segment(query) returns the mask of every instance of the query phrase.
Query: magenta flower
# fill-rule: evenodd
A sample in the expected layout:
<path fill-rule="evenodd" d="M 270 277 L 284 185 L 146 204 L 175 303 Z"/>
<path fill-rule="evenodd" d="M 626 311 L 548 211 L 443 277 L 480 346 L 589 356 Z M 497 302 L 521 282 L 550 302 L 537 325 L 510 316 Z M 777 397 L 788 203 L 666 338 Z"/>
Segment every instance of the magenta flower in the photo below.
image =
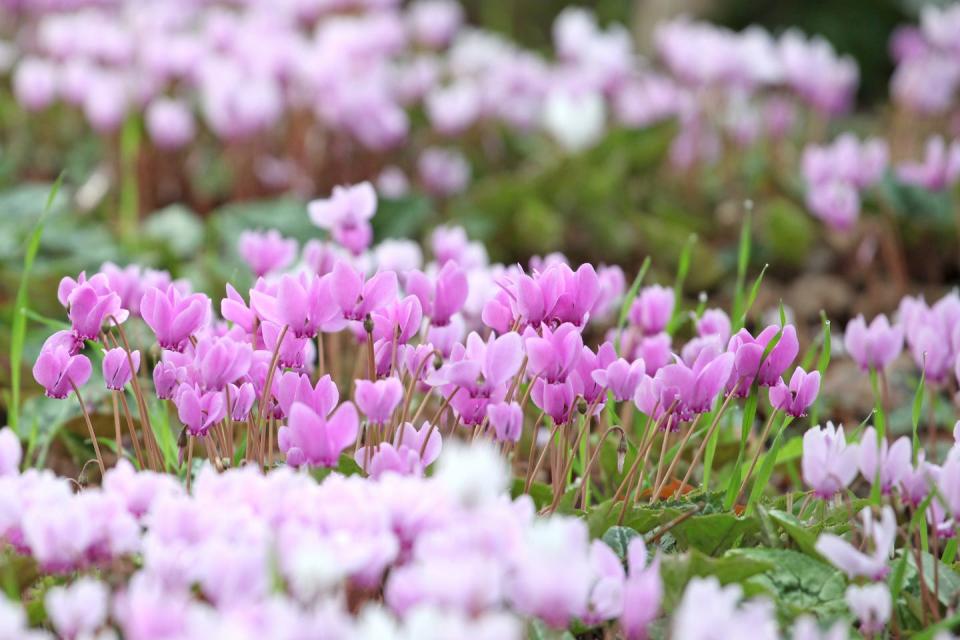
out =
<path fill-rule="evenodd" d="M 805 372 L 801 367 L 797 367 L 790 379 L 789 386 L 781 379 L 773 386 L 769 388 L 769 397 L 771 405 L 776 409 L 796 418 L 805 416 L 807 410 L 816 399 L 820 386 L 820 371 Z"/>
<path fill-rule="evenodd" d="M 288 371 L 274 379 L 273 388 L 273 394 L 281 411 L 283 416 L 288 416 L 294 402 L 304 403 L 319 415 L 327 417 L 339 402 L 339 391 L 329 374 L 322 376 L 315 385 L 311 383 L 309 375 Z"/>
<path fill-rule="evenodd" d="M 868 327 L 862 314 L 848 323 L 844 335 L 844 347 L 853 360 L 865 371 L 871 369 L 882 371 L 900 354 L 903 348 L 904 334 L 902 327 L 898 325 L 891 326 L 886 316 L 881 314 L 874 318 Z"/>
<path fill-rule="evenodd" d="M 580 356 L 574 369 L 571 373 L 570 379 L 573 383 L 575 394 L 583 398 L 587 403 L 592 404 L 596 403 L 598 411 L 602 403 L 601 401 L 605 399 L 606 387 L 595 380 L 592 374 L 596 372 L 605 372 L 607 366 L 616 360 L 616 354 L 613 344 L 608 341 L 600 345 L 595 353 L 587 346 L 582 347 Z"/>
<path fill-rule="evenodd" d="M 372 478 L 377 479 L 388 472 L 404 475 L 421 476 L 426 468 L 438 458 L 442 447 L 442 439 L 439 430 L 433 429 L 425 422 L 418 431 L 409 421 L 399 429 L 393 443 L 383 443 L 372 447 L 368 455 L 367 447 L 360 447 L 355 454 L 355 460 Z"/>
<path fill-rule="evenodd" d="M 375 340 L 382 340 L 392 344 L 404 344 L 414 337 L 420 329 L 423 316 L 421 303 L 417 297 L 411 295 L 399 300 L 395 300 L 389 303 L 384 307 L 373 312 L 372 317 L 374 324 L 373 336 Z"/>
<path fill-rule="evenodd" d="M 835 428 L 830 421 L 825 427 L 815 427 L 808 430 L 803 436 L 802 474 L 804 481 L 819 498 L 830 499 L 839 491 L 847 487 L 853 480 L 856 475 L 858 466 L 858 448 L 856 444 L 847 445 L 842 425 Z"/>
<path fill-rule="evenodd" d="M 225 399 L 222 393 L 214 391 L 204 392 L 195 386 L 184 383 L 178 387 L 174 401 L 178 411 L 178 416 L 190 435 L 200 437 L 205 436 L 212 425 L 223 419 L 226 413 Z"/>
<path fill-rule="evenodd" d="M 125 386 L 138 371 L 141 359 L 140 352 L 136 350 L 132 351 L 129 359 L 126 351 L 119 347 L 105 351 L 102 363 L 102 373 L 107 388 L 113 390 L 122 390 Z M 133 363 L 133 371 L 130 367 L 130 359 Z"/>
<path fill-rule="evenodd" d="M 258 288 L 250 290 L 250 306 L 262 320 L 269 321 L 281 326 L 288 326 L 291 333 L 298 338 L 313 338 L 325 324 L 332 321 L 339 313 L 331 288 L 330 277 L 322 277 L 312 274 L 301 273 L 297 276 L 286 274 L 278 279 L 275 295 Z M 241 310 L 234 306 L 230 310 Z"/>
<path fill-rule="evenodd" d="M 222 390 L 226 385 L 246 376 L 251 366 L 253 349 L 250 344 L 238 342 L 228 337 L 207 337 L 198 341 L 194 353 L 194 365 L 198 371 L 200 382 L 205 390 Z"/>
<path fill-rule="evenodd" d="M 278 352 L 278 362 L 281 367 L 298 368 L 303 367 L 306 359 L 306 350 L 308 346 L 308 339 L 295 336 L 293 332 L 289 331 L 284 332 L 282 327 L 272 322 L 263 322 L 261 326 L 261 332 L 266 350 L 271 353 Z"/>
<path fill-rule="evenodd" d="M 657 285 L 652 285 L 643 289 L 634 301 L 629 312 L 630 322 L 641 330 L 643 334 L 648 336 L 659 333 L 664 330 L 672 315 L 675 303 L 675 295 L 672 289 Z"/>
<path fill-rule="evenodd" d="M 33 367 L 33 375 L 36 381 L 44 387 L 46 395 L 51 398 L 62 399 L 66 398 L 73 389 L 73 386 L 80 387 L 88 381 L 92 371 L 91 363 L 87 357 L 81 354 L 71 355 L 69 349 L 62 346 L 54 348 L 42 350 Z"/>
<path fill-rule="evenodd" d="M 553 330 L 543 325 L 540 336 L 529 328 L 524 341 L 528 359 L 528 372 L 551 383 L 564 381 L 576 365 L 583 349 L 583 339 L 577 327 L 570 323 L 566 323 Z"/>
<path fill-rule="evenodd" d="M 159 399 L 171 399 L 179 383 L 178 367 L 168 362 L 160 361 L 155 366 L 152 374 L 156 393 Z"/>
<path fill-rule="evenodd" d="M 487 417 L 498 441 L 503 442 L 518 442 L 522 433 L 523 421 L 523 410 L 517 402 L 501 402 L 487 406 Z"/>
<path fill-rule="evenodd" d="M 872 550 L 867 553 L 861 551 L 840 537 L 830 533 L 822 533 L 817 539 L 816 550 L 851 579 L 862 577 L 874 581 L 883 580 L 889 572 L 888 561 L 893 551 L 897 530 L 896 517 L 891 506 L 884 506 L 880 522 L 875 522 L 870 507 L 865 507 L 860 513 L 863 524 L 863 537 L 871 543 Z"/>
<path fill-rule="evenodd" d="M 357 380 L 354 399 L 357 405 L 371 423 L 381 425 L 389 421 L 394 411 L 401 401 L 404 393 L 403 385 L 397 377 L 389 377 L 385 379 L 375 381 L 367 380 Z"/>
<path fill-rule="evenodd" d="M 535 405 L 550 417 L 556 423 L 564 423 L 569 420 L 573 409 L 576 397 L 576 392 L 573 382 L 569 379 L 558 382 L 549 382 L 543 378 L 537 378 L 533 383 L 531 397 Z"/>
<path fill-rule="evenodd" d="M 124 322 L 129 315 L 127 311 L 121 308 L 121 299 L 116 293 L 99 290 L 92 283 L 88 282 L 78 286 L 71 291 L 68 298 L 69 316 L 74 333 L 78 340 L 92 340 L 97 339 L 105 321 L 112 317 L 119 323 Z"/>
<path fill-rule="evenodd" d="M 659 569 L 660 565 L 659 557 L 655 557 L 651 562 L 647 563 L 648 555 L 641 535 L 631 540 L 627 550 L 628 573 L 623 590 L 623 611 L 620 617 L 620 623 L 627 640 L 643 640 L 648 637 L 648 630 L 651 623 L 657 618 L 663 596 L 663 587 Z"/>
<path fill-rule="evenodd" d="M 355 255 L 359 255 L 371 244 L 373 232 L 370 222 L 377 209 L 377 195 L 371 183 L 365 182 L 352 186 L 335 186 L 330 198 L 314 200 L 308 204 L 308 213 L 314 224 L 330 232 L 332 238 Z"/>
<path fill-rule="evenodd" d="M 182 351 L 191 336 L 203 327 L 207 320 L 210 304 L 209 298 L 202 294 L 183 295 L 175 286 L 169 285 L 165 291 L 158 288 L 150 288 L 144 294 L 141 302 L 140 315 L 155 334 L 161 348 L 176 351 Z"/>
<path fill-rule="evenodd" d="M 873 427 L 868 427 L 863 433 L 859 446 L 859 468 L 862 476 L 872 485 L 879 480 L 881 492 L 885 495 L 889 495 L 894 486 L 898 485 L 905 475 L 911 471 L 912 464 L 911 460 L 912 448 L 910 440 L 905 436 L 897 439 L 891 447 L 885 438 L 878 443 L 878 435 Z"/>
<path fill-rule="evenodd" d="M 676 412 L 680 420 L 691 420 L 694 415 L 710 411 L 715 399 L 726 384 L 733 370 L 734 364 L 734 355 L 730 353 L 717 353 L 716 350 L 704 349 L 690 368 L 682 362 L 664 366 L 655 376 L 662 386 L 662 393 L 675 396 L 678 401 Z"/>
<path fill-rule="evenodd" d="M 932 464 L 925 462 L 925 452 L 921 449 L 917 454 L 916 465 L 909 468 L 901 475 L 898 488 L 902 500 L 915 508 L 920 505 L 927 496 L 932 478 L 931 470 Z"/>
<path fill-rule="evenodd" d="M 594 575 L 593 584 L 590 594 L 587 613 L 583 617 L 583 622 L 589 626 L 596 626 L 608 620 L 618 617 L 623 611 L 623 591 L 626 574 L 621 560 L 603 540 L 594 540 L 590 546 L 590 561 Z"/>
<path fill-rule="evenodd" d="M 764 358 L 764 353 L 767 347 L 781 329 L 774 325 L 766 327 L 755 339 L 744 329 L 733 336 L 728 345 L 728 351 L 735 354 L 734 376 L 730 381 L 737 385 L 737 395 L 746 396 L 755 380 L 761 386 L 771 386 L 776 384 L 784 370 L 793 362 L 799 352 L 799 344 L 794 326 L 789 324 L 784 327 L 778 342 Z"/>
<path fill-rule="evenodd" d="M 645 374 L 645 364 L 642 359 L 638 359 L 631 363 L 620 357 L 603 369 L 594 370 L 591 375 L 596 383 L 613 393 L 615 401 L 622 402 L 632 399 L 640 382 Z"/>
<path fill-rule="evenodd" d="M 369 314 L 385 306 L 397 296 L 398 284 L 396 273 L 391 271 L 380 272 L 365 281 L 360 273 L 344 261 L 338 261 L 331 274 L 331 287 L 333 298 L 339 306 L 347 320 L 362 321 Z"/>
<path fill-rule="evenodd" d="M 496 338 L 491 336 L 486 343 L 474 332 L 467 336 L 465 344 L 455 343 L 448 363 L 429 377 L 429 383 L 440 388 L 443 395 L 450 397 L 451 405 L 466 425 L 480 424 L 485 417 L 487 404 L 500 402 L 505 398 L 510 381 L 520 369 L 523 358 L 523 341 L 517 333 L 508 333 Z"/>
<path fill-rule="evenodd" d="M 559 280 L 559 289 L 560 293 L 548 317 L 554 324 L 571 323 L 577 326 L 583 326 L 589 320 L 591 311 L 600 295 L 600 283 L 598 275 L 592 265 L 588 263 L 582 265 L 574 272 L 566 263 L 560 263 L 544 271 L 542 278 L 551 277 Z"/>
<path fill-rule="evenodd" d="M 897 174 L 901 181 L 932 191 L 942 191 L 950 188 L 955 185 L 960 177 L 960 140 L 955 140 L 947 144 L 942 136 L 934 136 L 927 140 L 924 157 L 921 162 L 904 162 L 897 167 Z"/>
<path fill-rule="evenodd" d="M 305 466 L 335 467 L 342 452 L 349 446 L 355 442 L 358 434 L 358 417 L 354 404 L 345 401 L 329 418 L 317 414 L 309 406 L 296 401 L 291 407 L 288 424 L 278 429 L 278 439 L 280 451 L 286 455 L 287 463 L 294 467 Z"/>
<path fill-rule="evenodd" d="M 859 192 L 852 184 L 839 180 L 834 180 L 817 184 L 810 187 L 806 196 L 806 204 L 812 214 L 819 218 L 829 226 L 839 231 L 848 231 L 853 228 L 859 216 L 861 205 Z"/>
<path fill-rule="evenodd" d="M 700 337 L 715 336 L 719 339 L 721 343 L 726 344 L 729 340 L 731 332 L 731 322 L 729 317 L 723 309 L 706 309 L 696 322 L 697 333 Z"/>
<path fill-rule="evenodd" d="M 406 288 L 408 292 L 418 298 L 425 315 L 429 317 L 432 325 L 439 327 L 447 326 L 452 316 L 460 311 L 466 301 L 468 293 L 468 285 L 466 273 L 456 262 L 447 261 L 433 279 L 418 270 L 413 270 L 408 273 L 406 279 Z"/>
<path fill-rule="evenodd" d="M 277 230 L 272 229 L 266 232 L 244 231 L 240 236 L 238 242 L 238 250 L 241 257 L 251 269 L 256 277 L 262 277 L 282 270 L 291 265 L 297 254 L 297 240 L 283 238 Z"/>
<path fill-rule="evenodd" d="M 247 420 L 256 399 L 256 391 L 254 385 L 249 382 L 245 382 L 238 386 L 232 383 L 227 385 L 227 391 L 230 404 L 230 412 L 232 420 L 241 422 Z"/>
<path fill-rule="evenodd" d="M 258 321 L 257 314 L 247 304 L 243 298 L 230 283 L 226 283 L 226 297 L 221 299 L 220 308 L 223 318 L 233 323 L 248 334 L 252 334 L 256 329 Z"/>

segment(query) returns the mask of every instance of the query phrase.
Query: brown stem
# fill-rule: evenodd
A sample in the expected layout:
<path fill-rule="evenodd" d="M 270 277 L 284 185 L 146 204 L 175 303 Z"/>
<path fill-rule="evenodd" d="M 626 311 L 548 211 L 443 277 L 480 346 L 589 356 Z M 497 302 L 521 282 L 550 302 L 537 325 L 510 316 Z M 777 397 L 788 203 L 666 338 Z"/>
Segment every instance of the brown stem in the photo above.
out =
<path fill-rule="evenodd" d="M 144 432 L 144 441 L 147 448 L 155 457 L 154 470 L 160 471 L 159 462 L 162 458 L 152 428 L 143 393 L 139 383 L 139 376 L 134 365 L 129 342 L 121 325 L 114 316 L 109 316 L 116 328 L 124 347 L 131 373 L 131 385 L 139 407 L 141 427 Z"/>
<path fill-rule="evenodd" d="M 188 437 L 186 468 L 186 489 L 189 494 L 191 488 L 192 472 L 192 465 L 194 442 L 194 436 L 190 435 Z"/>
<path fill-rule="evenodd" d="M 665 474 L 662 482 L 659 486 L 655 488 L 653 502 L 659 500 L 659 496 L 665 485 L 669 480 L 676 468 L 682 456 L 683 451 L 688 441 L 694 432 L 700 419 L 703 414 L 698 414 L 692 423 L 679 444 L 678 449 Z M 678 491 L 684 486 L 681 484 Z"/>
<path fill-rule="evenodd" d="M 693 470 L 696 466 L 704 452 L 717 427 L 719 426 L 720 420 L 730 402 L 737 390 L 739 382 L 727 395 L 717 414 L 714 418 L 711 424 L 695 454 L 685 475 L 677 491 L 681 488 L 686 485 L 689 480 Z M 674 498 L 679 494 L 675 493 Z"/>
<path fill-rule="evenodd" d="M 123 457 L 122 433 L 117 396 L 118 391 L 114 390 L 111 394 L 115 431 L 115 441 L 117 452 L 117 463 Z"/>
<path fill-rule="evenodd" d="M 605 430 L 598 443 L 597 447 L 592 454 L 583 472 L 583 479 L 588 479 L 591 471 L 597 459 L 607 437 L 614 431 L 620 431 L 621 437 L 625 437 L 625 433 L 622 427 L 615 425 Z M 586 492 L 586 482 L 583 482 L 579 490 L 578 497 L 575 503 L 579 502 L 582 509 L 586 509 L 589 505 L 583 504 Z"/>
<path fill-rule="evenodd" d="M 102 478 L 105 473 L 105 467 L 95 432 L 84 402 L 78 388 L 74 382 L 68 378 L 70 384 L 73 389 L 81 408 L 95 452 Z"/>
<path fill-rule="evenodd" d="M 741 500 L 746 487 L 758 461 L 760 455 L 763 449 L 774 419 L 780 413 L 776 410 L 773 410 L 761 434 L 757 449 L 755 452 L 747 472 L 740 486 L 735 503 Z"/>
<path fill-rule="evenodd" d="M 555 424 L 543 449 L 535 465 L 532 470 L 528 470 L 524 492 L 529 493 L 530 487 L 534 478 L 539 470 L 544 460 L 547 453 L 551 448 L 554 439 L 559 429 L 566 424 L 565 422 L 555 423 Z M 536 431 L 533 435 L 534 439 L 533 446 L 535 446 Z"/>
<path fill-rule="evenodd" d="M 122 392 L 118 392 L 119 399 L 124 412 L 128 429 L 133 445 L 136 457 L 141 469 L 145 469 L 142 449 L 134 427 L 130 410 L 124 394 Z"/>

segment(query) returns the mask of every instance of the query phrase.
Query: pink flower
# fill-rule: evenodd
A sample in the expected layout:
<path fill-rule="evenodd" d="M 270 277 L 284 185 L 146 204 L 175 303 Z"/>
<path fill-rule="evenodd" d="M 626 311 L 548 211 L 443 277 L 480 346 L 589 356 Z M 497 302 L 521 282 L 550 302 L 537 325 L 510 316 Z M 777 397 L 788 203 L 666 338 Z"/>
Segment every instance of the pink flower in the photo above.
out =
<path fill-rule="evenodd" d="M 528 359 L 528 372 L 551 383 L 564 381 L 576 365 L 583 349 L 583 339 L 577 327 L 570 323 L 566 323 L 553 330 L 543 325 L 540 335 L 529 329 L 524 341 Z"/>
<path fill-rule="evenodd" d="M 425 422 L 418 431 L 408 422 L 399 429 L 392 444 L 388 442 L 371 447 L 368 455 L 367 447 L 360 447 L 354 456 L 356 461 L 373 479 L 378 479 L 385 473 L 390 472 L 402 475 L 422 475 L 425 469 L 439 457 L 442 441 L 440 432 Z M 369 455 L 369 464 L 366 462 Z"/>
<path fill-rule="evenodd" d="M 287 424 L 278 430 L 278 439 L 280 451 L 286 455 L 287 463 L 297 468 L 302 465 L 332 467 L 336 465 L 342 452 L 350 445 L 355 442 L 358 434 L 358 416 L 353 403 L 345 402 L 328 418 L 317 414 L 309 406 L 296 401 L 292 406 Z"/>
<path fill-rule="evenodd" d="M 46 594 L 44 599 L 45 609 L 57 633 L 64 638 L 70 640 L 82 637 L 93 637 L 98 629 L 107 621 L 109 590 L 105 584 L 94 578 L 82 577 L 68 587 L 53 587 Z"/>
<path fill-rule="evenodd" d="M 533 383 L 533 388 L 531 394 L 534 404 L 548 415 L 556 423 L 564 423 L 570 420 L 576 397 L 576 391 L 571 379 L 551 383 L 543 378 L 537 378 Z"/>
<path fill-rule="evenodd" d="M 102 371 L 106 387 L 112 390 L 122 390 L 125 386 L 138 371 L 141 359 L 139 351 L 135 350 L 128 355 L 125 349 L 119 347 L 105 351 L 102 363 Z M 133 370 L 131 371 L 130 363 L 131 359 L 133 363 Z"/>
<path fill-rule="evenodd" d="M 862 577 L 875 581 L 883 580 L 889 571 L 887 564 L 893 550 L 897 529 L 896 517 L 891 507 L 884 506 L 879 524 L 875 522 L 870 507 L 865 507 L 861 512 L 863 527 L 863 537 L 872 542 L 872 550 L 868 553 L 862 552 L 838 536 L 830 533 L 824 533 L 819 536 L 816 543 L 816 550 L 851 579 Z"/>
<path fill-rule="evenodd" d="M 178 384 L 178 368 L 174 365 L 167 362 L 161 361 L 156 364 L 152 374 L 154 382 L 156 394 L 159 399 L 171 399 Z"/>
<path fill-rule="evenodd" d="M 934 136 L 927 140 L 923 162 L 904 162 L 897 167 L 897 175 L 903 182 L 934 191 L 940 191 L 951 188 L 960 177 L 960 140 L 954 140 L 948 145 L 942 137 Z"/>
<path fill-rule="evenodd" d="M 403 385 L 397 377 L 389 377 L 385 379 L 375 381 L 367 380 L 357 380 L 355 390 L 355 401 L 357 405 L 371 423 L 382 425 L 389 421 L 394 411 L 401 401 L 404 393 Z"/>
<path fill-rule="evenodd" d="M 847 352 L 863 370 L 873 369 L 879 371 L 884 370 L 901 352 L 903 348 L 904 333 L 902 328 L 898 325 L 891 326 L 886 316 L 881 314 L 874 318 L 868 327 L 861 313 L 848 324 L 844 333 L 844 345 Z"/>
<path fill-rule="evenodd" d="M 648 555 L 642 537 L 638 536 L 631 540 L 627 550 L 628 573 L 623 590 L 623 610 L 619 620 L 627 640 L 645 640 L 648 636 L 649 625 L 657 618 L 663 596 L 663 587 L 660 575 L 660 564 L 659 557 L 654 558 L 651 562 L 647 563 Z"/>
<path fill-rule="evenodd" d="M 847 445 L 842 426 L 835 428 L 832 422 L 828 422 L 824 428 L 815 427 L 808 430 L 803 438 L 802 473 L 804 481 L 814 492 L 819 497 L 826 499 L 832 498 L 836 493 L 849 485 L 857 474 L 858 449 L 856 444 Z"/>
<path fill-rule="evenodd" d="M 848 183 L 838 180 L 834 180 L 811 186 L 807 193 L 806 200 L 807 206 L 813 214 L 838 231 L 848 231 L 852 229 L 859 215 L 861 206 L 859 193 L 855 187 Z"/>
<path fill-rule="evenodd" d="M 281 411 L 284 416 L 289 416 L 292 405 L 296 402 L 306 404 L 317 414 L 326 417 L 337 405 L 339 401 L 339 390 L 329 375 L 323 375 L 314 386 L 308 375 L 291 371 L 287 371 L 274 379 L 273 388 L 273 394 Z"/>
<path fill-rule="evenodd" d="M 338 314 L 338 310 L 331 287 L 331 280 L 329 276 L 320 277 L 314 274 L 301 273 L 297 276 L 286 274 L 280 277 L 277 283 L 276 292 L 272 294 L 257 288 L 250 290 L 250 306 L 261 319 L 272 322 L 280 326 L 288 326 L 293 335 L 298 338 L 313 338 L 324 325 L 332 321 Z M 242 298 L 231 310 L 241 311 Z"/>
<path fill-rule="evenodd" d="M 781 330 L 775 324 L 767 327 L 754 339 L 745 328 L 730 338 L 727 351 L 735 354 L 734 376 L 730 382 L 738 383 L 737 394 L 746 397 L 755 380 L 761 386 L 772 386 L 778 382 L 782 373 L 793 361 L 799 352 L 799 344 L 795 327 L 789 323 L 784 328 L 777 343 L 764 358 L 766 348 Z"/>
<path fill-rule="evenodd" d="M 613 393 L 615 400 L 619 402 L 627 401 L 632 399 L 640 382 L 645 374 L 645 364 L 642 359 L 638 359 L 631 363 L 623 358 L 619 358 L 602 369 L 594 370 L 591 375 L 596 383 Z"/>
<path fill-rule="evenodd" d="M 706 309 L 696 323 L 697 332 L 700 337 L 715 336 L 724 344 L 728 342 L 731 334 L 731 322 L 726 312 L 721 309 Z"/>
<path fill-rule="evenodd" d="M 399 300 L 392 301 L 382 308 L 373 312 L 372 317 L 374 323 L 373 340 L 383 340 L 391 344 L 405 344 L 416 335 L 420 328 L 423 316 L 421 304 L 417 297 L 411 295 Z"/>
<path fill-rule="evenodd" d="M 521 435 L 523 424 L 523 410 L 517 402 L 501 402 L 487 406 L 487 417 L 494 430 L 497 440 L 503 442 L 518 442 Z"/>
<path fill-rule="evenodd" d="M 245 231 L 240 235 L 238 243 L 238 250 L 241 257 L 251 269 L 256 277 L 260 277 L 283 270 L 291 264 L 296 256 L 297 248 L 297 240 L 283 238 L 277 230 L 272 229 L 266 232 L 250 231 Z"/>
<path fill-rule="evenodd" d="M 192 385 L 184 383 L 178 387 L 174 401 L 178 411 L 178 416 L 190 435 L 200 437 L 205 436 L 212 425 L 223 419 L 226 413 L 225 399 L 222 393 L 213 391 L 204 392 Z"/>
<path fill-rule="evenodd" d="M 256 391 L 253 384 L 249 382 L 244 382 L 239 387 L 232 383 L 227 385 L 227 392 L 229 397 L 231 418 L 232 420 L 241 422 L 247 420 L 256 398 Z"/>
<path fill-rule="evenodd" d="M 418 298 L 424 313 L 429 317 L 433 326 L 447 326 L 450 322 L 451 316 L 460 311 L 466 301 L 469 290 L 465 271 L 455 262 L 447 261 L 441 268 L 433 280 L 423 273 L 417 270 L 407 273 L 406 286 L 407 291 Z"/>
<path fill-rule="evenodd" d="M 370 222 L 377 209 L 377 195 L 371 183 L 365 182 L 352 186 L 336 186 L 330 198 L 314 200 L 308 204 L 309 215 L 314 224 L 329 231 L 333 239 L 355 255 L 361 254 L 371 244 L 373 232 Z"/>
<path fill-rule="evenodd" d="M 96 285 L 94 280 L 80 284 L 71 290 L 67 299 L 68 313 L 75 336 L 80 340 L 94 340 L 98 338 L 104 322 L 112 317 L 119 323 L 124 322 L 129 314 L 126 310 L 122 309 L 119 295 Z"/>
<path fill-rule="evenodd" d="M 226 385 L 246 376 L 251 366 L 253 349 L 250 344 L 238 342 L 226 336 L 221 338 L 207 337 L 198 341 L 194 351 L 194 365 L 198 371 L 200 381 L 206 390 L 222 390 Z"/>
<path fill-rule="evenodd" d="M 673 290 L 659 285 L 654 285 L 643 289 L 634 301 L 630 309 L 629 316 L 631 323 L 639 328 L 647 336 L 659 333 L 664 330 L 672 315 L 675 303 L 675 298 Z"/>
<path fill-rule="evenodd" d="M 717 637 L 718 632 L 722 638 L 750 638 L 760 640 L 774 640 L 780 637 L 772 603 L 766 600 L 741 601 L 743 594 L 741 586 L 737 584 L 722 586 L 715 576 L 705 578 L 695 577 L 688 583 L 682 599 L 673 616 L 671 637 L 686 640 L 709 640 Z"/>
<path fill-rule="evenodd" d="M 183 295 L 175 286 L 169 285 L 165 291 L 155 287 L 147 290 L 142 298 L 140 310 L 141 316 L 155 334 L 161 348 L 181 352 L 191 336 L 197 332 L 206 322 L 209 312 L 210 301 L 204 294 Z"/>
<path fill-rule="evenodd" d="M 92 368 L 89 359 L 83 355 L 71 355 L 67 348 L 61 346 L 55 348 L 42 350 L 33 368 L 34 379 L 45 388 L 45 392 L 48 397 L 59 399 L 65 399 L 72 390 L 74 386 L 79 387 L 84 385 L 89 379 Z"/>
<path fill-rule="evenodd" d="M 457 150 L 438 148 L 427 148 L 421 154 L 417 164 L 418 174 L 425 189 L 433 195 L 440 197 L 449 197 L 462 192 L 470 181 L 471 169 L 465 157 Z"/>
<path fill-rule="evenodd" d="M 730 352 L 717 354 L 716 350 L 703 349 L 691 368 L 681 362 L 665 366 L 657 372 L 656 377 L 664 390 L 668 390 L 679 400 L 676 410 L 680 420 L 690 420 L 695 414 L 704 413 L 710 410 L 716 397 L 724 387 L 733 370 L 734 364 L 734 355 Z"/>
<path fill-rule="evenodd" d="M 22 459 L 23 451 L 19 438 L 10 427 L 5 427 L 0 430 L 0 477 L 6 476 L 10 476 L 19 474 L 19 467 Z"/>
<path fill-rule="evenodd" d="M 782 411 L 795 418 L 804 417 L 808 409 L 816 399 L 820 386 L 820 371 L 805 372 L 801 367 L 797 367 L 791 377 L 789 385 L 785 384 L 781 378 L 776 385 L 770 387 L 769 392 L 770 403 L 775 409 Z"/>
<path fill-rule="evenodd" d="M 889 620 L 892 612 L 892 603 L 890 591 L 886 584 L 872 584 L 862 586 L 852 585 L 848 587 L 845 593 L 845 600 L 850 610 L 858 619 L 860 623 L 860 633 L 867 637 L 881 633 Z"/>
<path fill-rule="evenodd" d="M 863 433 L 859 446 L 859 467 L 862 475 L 871 485 L 879 480 L 881 491 L 884 495 L 888 495 L 892 490 L 911 469 L 911 460 L 912 446 L 910 440 L 905 436 L 897 439 L 891 447 L 885 438 L 878 443 L 878 435 L 873 427 L 868 427 Z"/>
<path fill-rule="evenodd" d="M 195 134 L 195 125 L 193 115 L 184 101 L 166 98 L 158 98 L 149 104 L 144 114 L 145 124 L 151 139 L 158 148 L 169 150 L 181 148 L 192 140 Z"/>
<path fill-rule="evenodd" d="M 331 275 L 331 287 L 333 298 L 340 307 L 346 320 L 362 321 L 369 314 L 385 306 L 397 296 L 398 284 L 396 273 L 391 271 L 380 272 L 365 281 L 361 274 L 344 261 L 337 261 Z"/>

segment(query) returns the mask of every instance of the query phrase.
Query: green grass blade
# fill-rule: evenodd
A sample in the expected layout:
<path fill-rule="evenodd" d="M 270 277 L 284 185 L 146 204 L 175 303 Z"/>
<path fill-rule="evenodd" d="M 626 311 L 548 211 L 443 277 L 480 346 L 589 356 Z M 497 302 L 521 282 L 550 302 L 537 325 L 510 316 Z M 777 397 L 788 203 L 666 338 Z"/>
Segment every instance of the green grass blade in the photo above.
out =
<path fill-rule="evenodd" d="M 621 341 L 623 330 L 626 325 L 629 314 L 629 310 L 638 294 L 639 290 L 651 263 L 650 257 L 648 255 L 644 260 L 625 298 L 621 307 L 617 325 L 617 330 L 615 342 L 615 351 L 620 354 Z"/>
<path fill-rule="evenodd" d="M 745 281 L 751 250 L 751 237 L 752 203 L 748 200 L 745 204 L 745 215 L 741 230 L 738 249 L 737 274 L 731 319 L 734 325 L 731 330 L 735 333 L 743 326 L 740 321 L 742 313 Z"/>
<path fill-rule="evenodd" d="M 913 451 L 912 455 L 914 465 L 917 461 L 917 456 L 920 449 L 920 442 L 918 432 L 919 422 L 922 414 L 925 384 L 925 367 L 921 367 L 921 375 L 919 383 L 913 399 L 911 420 L 912 422 L 912 445 Z"/>
<path fill-rule="evenodd" d="M 24 345 L 26 337 L 26 311 L 28 304 L 28 295 L 29 277 L 38 251 L 46 217 L 62 184 L 63 174 L 61 173 L 52 186 L 41 215 L 28 240 L 19 284 L 12 311 L 10 356 L 11 370 L 11 393 L 8 423 L 16 433 L 18 427 L 21 396 L 21 371 Z"/>
<path fill-rule="evenodd" d="M 674 284 L 674 296 L 675 302 L 673 312 L 667 326 L 666 330 L 669 335 L 673 335 L 676 330 L 682 323 L 684 317 L 681 312 L 681 304 L 683 293 L 683 287 L 689 270 L 693 249 L 697 241 L 697 235 L 692 233 L 688 238 L 682 250 L 679 260 L 677 273 Z"/>

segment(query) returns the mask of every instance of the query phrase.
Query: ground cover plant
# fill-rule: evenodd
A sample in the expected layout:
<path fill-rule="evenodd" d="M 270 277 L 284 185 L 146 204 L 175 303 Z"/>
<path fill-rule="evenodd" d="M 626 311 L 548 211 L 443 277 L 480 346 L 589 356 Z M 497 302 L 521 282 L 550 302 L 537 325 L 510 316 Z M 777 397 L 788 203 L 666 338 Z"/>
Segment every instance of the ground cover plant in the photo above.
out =
<path fill-rule="evenodd" d="M 857 110 L 858 64 L 818 36 L 753 28 L 736 32 L 685 16 L 665 21 L 655 30 L 652 55 L 642 58 L 626 28 L 570 7 L 553 22 L 553 51 L 536 51 L 469 24 L 462 6 L 447 1 L 393 2 L 19 2 L 2 4 L 3 125 L 5 252 L 0 289 L 10 310 L 3 343 L 5 427 L 0 434 L 0 638 L 577 638 L 949 638 L 960 627 L 957 531 L 960 508 L 960 294 L 955 290 L 960 143 L 954 139 L 960 82 L 960 5 L 926 8 L 890 40 L 895 66 L 885 113 Z"/>

